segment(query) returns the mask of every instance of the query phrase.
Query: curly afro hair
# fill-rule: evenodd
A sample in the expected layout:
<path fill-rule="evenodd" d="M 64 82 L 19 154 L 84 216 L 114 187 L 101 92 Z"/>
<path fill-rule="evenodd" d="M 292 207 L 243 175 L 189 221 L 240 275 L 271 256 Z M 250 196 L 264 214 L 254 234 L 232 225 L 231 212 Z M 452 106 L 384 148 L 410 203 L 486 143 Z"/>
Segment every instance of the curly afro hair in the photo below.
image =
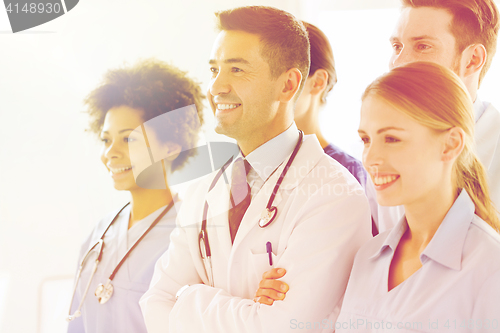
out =
<path fill-rule="evenodd" d="M 84 101 L 88 108 L 87 111 L 91 118 L 90 130 L 97 134 L 101 132 L 106 113 L 113 107 L 126 106 L 143 111 L 143 122 L 147 121 L 165 113 L 194 104 L 197 110 L 197 120 L 194 112 L 174 117 L 166 117 L 167 121 L 162 123 L 162 128 L 155 128 L 156 136 L 163 142 L 171 141 L 181 145 L 183 151 L 188 150 L 192 153 L 182 154 L 172 163 L 172 170 L 182 167 L 188 158 L 193 155 L 195 150 L 191 149 L 198 140 L 199 125 L 203 125 L 203 106 L 202 101 L 205 97 L 202 93 L 198 84 L 186 76 L 186 73 L 171 65 L 155 59 L 150 59 L 138 62 L 135 66 L 110 70 L 105 74 L 102 84 L 90 93 Z"/>

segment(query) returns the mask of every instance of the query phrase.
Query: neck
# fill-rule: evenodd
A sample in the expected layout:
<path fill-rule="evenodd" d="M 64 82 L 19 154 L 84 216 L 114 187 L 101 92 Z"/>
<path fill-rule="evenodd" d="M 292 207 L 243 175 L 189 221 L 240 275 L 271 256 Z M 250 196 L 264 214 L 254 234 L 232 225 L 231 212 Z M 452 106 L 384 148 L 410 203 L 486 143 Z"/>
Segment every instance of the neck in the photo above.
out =
<path fill-rule="evenodd" d="M 330 143 L 325 139 L 322 133 L 320 128 L 319 117 L 319 113 L 321 105 L 318 99 L 312 99 L 307 111 L 298 116 L 295 117 L 295 121 L 297 125 L 298 129 L 302 130 L 305 135 L 315 134 L 323 149 Z"/>
<path fill-rule="evenodd" d="M 475 102 L 477 95 L 478 88 L 479 74 L 475 75 L 472 75 L 463 79 L 462 79 L 464 83 L 471 98 L 472 102 Z"/>
<path fill-rule="evenodd" d="M 448 187 L 441 186 L 435 189 L 424 197 L 417 201 L 404 205 L 405 209 L 406 217 L 409 229 L 409 241 L 420 247 L 422 252 L 431 240 L 451 207 L 456 199 L 457 195 L 456 188 L 450 183 Z"/>
<path fill-rule="evenodd" d="M 140 189 L 130 191 L 131 195 L 131 214 L 129 222 L 129 229 L 136 223 L 149 215 L 163 206 L 168 205 L 172 200 L 172 195 L 170 190 L 168 187 L 166 190 L 146 189 Z"/>
<path fill-rule="evenodd" d="M 291 116 L 292 112 L 287 112 L 290 116 L 283 118 L 277 118 L 271 123 L 263 127 L 261 131 L 257 133 L 252 133 L 246 138 L 238 138 L 237 142 L 244 156 L 246 156 L 259 147 L 274 138 L 288 129 L 292 125 L 293 121 L 293 117 Z"/>

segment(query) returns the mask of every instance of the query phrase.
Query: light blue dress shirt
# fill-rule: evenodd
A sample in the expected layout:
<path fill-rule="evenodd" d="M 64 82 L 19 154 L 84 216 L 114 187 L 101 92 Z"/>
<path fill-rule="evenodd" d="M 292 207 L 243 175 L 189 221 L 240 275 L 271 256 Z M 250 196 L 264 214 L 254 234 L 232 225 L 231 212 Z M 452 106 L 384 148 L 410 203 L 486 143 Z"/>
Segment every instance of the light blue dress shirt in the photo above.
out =
<path fill-rule="evenodd" d="M 244 158 L 248 161 L 252 168 L 248 174 L 247 177 L 251 191 L 251 196 L 254 197 L 259 191 L 267 180 L 282 163 L 286 163 L 288 161 L 287 157 L 291 155 L 298 141 L 299 133 L 295 123 L 293 122 L 289 127 L 289 128 L 275 137 L 258 147 Z"/>
<path fill-rule="evenodd" d="M 405 217 L 392 229 L 382 233 L 363 246 L 356 256 L 339 318 L 335 324 L 338 332 L 500 332 L 500 235 L 491 227 L 474 213 L 475 207 L 466 191 L 463 189 L 428 245 L 419 257 L 423 266 L 403 282 L 389 291 L 388 286 L 389 269 L 393 256 L 402 236 L 408 227 Z"/>

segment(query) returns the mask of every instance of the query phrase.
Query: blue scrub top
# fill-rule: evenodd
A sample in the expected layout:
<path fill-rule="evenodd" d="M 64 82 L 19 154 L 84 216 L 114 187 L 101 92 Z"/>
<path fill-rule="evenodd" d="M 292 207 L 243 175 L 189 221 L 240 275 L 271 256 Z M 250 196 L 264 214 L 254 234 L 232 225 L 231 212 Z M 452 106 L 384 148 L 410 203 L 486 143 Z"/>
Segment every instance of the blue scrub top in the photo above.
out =
<path fill-rule="evenodd" d="M 154 270 L 154 266 L 158 258 L 167 250 L 170 240 L 170 234 L 175 226 L 175 219 L 180 205 L 176 204 L 145 237 L 131 253 L 119 270 L 112 282 L 114 289 L 113 295 L 107 303 L 100 305 L 94 293 L 99 283 L 105 284 L 114 269 L 125 254 L 160 214 L 166 206 L 159 209 L 128 229 L 130 206 L 124 209 L 105 235 L 103 257 L 93 278 L 92 282 L 81 310 L 82 316 L 70 322 L 68 326 L 68 333 L 108 333 L 112 332 L 129 333 L 143 333 L 147 332 L 139 304 L 140 297 L 147 291 Z M 118 211 L 117 210 L 100 221 L 88 239 L 82 246 L 82 250 L 79 257 L 78 266 L 90 247 L 95 244 Z M 72 306 L 72 313 L 76 310 L 89 279 L 97 254 L 93 253 L 86 263 L 80 279 Z"/>

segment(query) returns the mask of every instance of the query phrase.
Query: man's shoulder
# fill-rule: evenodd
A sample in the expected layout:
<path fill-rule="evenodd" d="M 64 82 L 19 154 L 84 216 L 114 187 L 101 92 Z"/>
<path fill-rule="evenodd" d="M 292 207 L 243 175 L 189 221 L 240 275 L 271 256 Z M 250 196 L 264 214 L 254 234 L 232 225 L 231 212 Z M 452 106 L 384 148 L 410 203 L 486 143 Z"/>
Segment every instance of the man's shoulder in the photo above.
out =
<path fill-rule="evenodd" d="M 484 103 L 485 107 L 484 112 L 478 120 L 476 124 L 476 128 L 479 126 L 493 128 L 498 129 L 498 131 L 500 131 L 500 127 L 498 126 L 500 123 L 500 114 L 499 110 L 495 108 L 495 107 L 492 103 L 486 102 Z"/>
<path fill-rule="evenodd" d="M 500 112 L 490 103 L 486 108 L 484 112 L 478 120 L 475 125 L 475 133 L 474 138 L 476 142 L 478 150 L 478 154 L 481 155 L 482 150 L 486 149 L 488 154 L 490 154 L 494 151 L 500 152 L 500 149 L 494 149 L 500 142 Z"/>

